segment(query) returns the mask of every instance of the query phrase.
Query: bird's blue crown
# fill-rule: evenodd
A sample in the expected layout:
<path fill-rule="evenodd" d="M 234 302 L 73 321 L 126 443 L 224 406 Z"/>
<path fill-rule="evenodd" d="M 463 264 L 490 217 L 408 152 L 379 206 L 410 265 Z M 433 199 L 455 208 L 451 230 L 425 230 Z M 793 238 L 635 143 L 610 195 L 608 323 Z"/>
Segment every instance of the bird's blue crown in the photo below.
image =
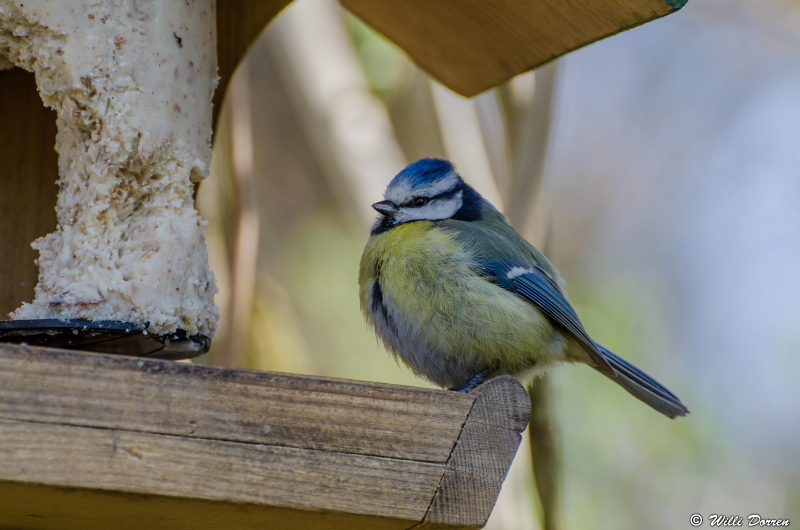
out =
<path fill-rule="evenodd" d="M 389 189 L 404 183 L 412 190 L 430 185 L 441 179 L 449 176 L 456 172 L 452 163 L 446 160 L 434 158 L 423 158 L 409 165 L 396 175 L 389 184 Z"/>
<path fill-rule="evenodd" d="M 474 189 L 464 182 L 455 170 L 453 164 L 445 160 L 432 158 L 425 158 L 412 163 L 395 176 L 389 184 L 384 196 L 386 200 L 372 206 L 382 214 L 372 229 L 372 235 L 383 233 L 400 224 L 420 220 L 434 221 L 448 219 L 467 221 L 476 221 L 481 219 L 485 201 Z"/>

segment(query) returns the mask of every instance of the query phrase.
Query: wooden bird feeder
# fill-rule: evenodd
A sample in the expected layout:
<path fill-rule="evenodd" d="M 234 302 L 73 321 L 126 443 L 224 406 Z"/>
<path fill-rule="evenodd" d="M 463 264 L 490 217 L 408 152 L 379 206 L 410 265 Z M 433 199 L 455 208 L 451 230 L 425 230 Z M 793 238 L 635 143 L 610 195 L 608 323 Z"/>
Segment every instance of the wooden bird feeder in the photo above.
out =
<path fill-rule="evenodd" d="M 0 527 L 70 530 L 163 528 L 192 530 L 225 528 L 336 529 L 480 528 L 486 522 L 527 424 L 531 404 L 522 385 L 508 375 L 494 379 L 467 393 L 234 369 L 13 345 L 0 345 Z"/>
<path fill-rule="evenodd" d="M 0 526 L 7 528 L 480 528 L 488 518 L 526 425 L 530 405 L 523 388 L 510 377 L 492 380 L 469 394 L 0 344 Z M 341 0 L 342 4 L 405 49 L 422 68 L 451 89 L 469 97 L 570 51 L 680 9 L 685 0 Z M 54 21 L 63 37 L 82 30 L 84 48 L 115 47 L 121 55 L 129 43 L 119 35 L 114 38 L 101 11 L 121 17 L 118 7 L 92 3 L 92 10 L 82 9 L 82 0 L 0 2 L 0 319 L 31 301 L 39 278 L 31 242 L 70 222 L 63 214 L 70 208 L 79 213 L 91 204 L 60 205 L 58 222 L 55 213 L 60 160 L 53 148 L 57 134 L 56 113 L 43 105 L 32 73 L 13 67 L 3 57 L 26 38 L 33 42 L 15 62 L 35 71 L 36 53 L 49 49 L 46 60 L 70 62 L 70 52 L 46 42 L 50 28 L 40 24 L 27 28 L 9 22 L 38 8 L 39 21 L 53 5 L 72 7 L 69 14 Z M 135 4 L 129 17 L 171 24 L 168 34 L 159 34 L 174 59 L 191 52 L 187 47 L 204 34 L 213 43 L 214 23 L 220 80 L 213 97 L 214 117 L 205 105 L 209 136 L 233 72 L 254 40 L 290 0 L 234 0 Z M 128 340 L 153 322 L 104 323 L 104 332 L 128 341 L 50 340 L 44 344 L 113 353 L 159 356 L 153 342 Z M 160 85 L 175 96 L 176 90 L 214 68 L 212 52 L 180 64 L 174 80 Z M 167 133 L 157 128 L 138 137 L 138 162 L 156 164 L 149 137 Z M 104 88 L 90 75 L 72 80 L 89 102 Z M 83 309 L 100 302 L 65 296 L 59 303 Z M 134 117 L 146 130 L 151 119 L 169 124 L 161 111 Z M 113 128 L 117 116 L 101 116 L 93 126 Z M 110 186 L 109 197 L 132 193 L 130 186 Z M 67 157 L 62 153 L 62 169 L 84 154 L 76 149 Z M 132 57 L 151 69 L 162 58 Z M 198 352 L 172 348 L 167 359 Z M 76 141 L 92 141 L 92 132 L 80 130 Z M 180 192 L 186 198 L 191 186 L 187 176 Z M 183 111 L 177 103 L 167 110 L 177 116 Z M 13 322 L 0 326 L 0 342 Z M 69 111 L 78 115 L 86 110 L 78 103 Z M 201 230 L 190 227 L 204 249 Z M 208 344 L 181 337 L 200 349 Z M 73 114 L 59 114 L 59 127 Z M 103 199 L 92 182 L 85 187 Z M 17 334 L 10 342 L 31 342 Z M 167 9 L 187 9 L 179 17 Z M 188 171 L 179 158 L 175 170 Z"/>

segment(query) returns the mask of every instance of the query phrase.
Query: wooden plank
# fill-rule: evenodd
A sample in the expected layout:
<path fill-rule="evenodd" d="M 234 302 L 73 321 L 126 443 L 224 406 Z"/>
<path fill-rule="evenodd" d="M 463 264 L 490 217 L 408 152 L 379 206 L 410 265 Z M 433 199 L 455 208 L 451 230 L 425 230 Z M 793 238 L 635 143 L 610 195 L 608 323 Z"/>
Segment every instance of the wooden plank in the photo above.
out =
<path fill-rule="evenodd" d="M 178 503 L 174 498 L 100 490 L 65 488 L 0 481 L 0 523 L 5 529 L 66 530 L 209 530 L 213 529 L 258 530 L 401 530 L 409 527 L 408 521 L 332 512 L 300 511 L 276 507 L 185 499 Z"/>
<path fill-rule="evenodd" d="M 0 420 L 0 479 L 54 486 L 124 491 L 137 494 L 146 494 L 261 505 L 273 505 L 300 510 L 327 511 L 408 519 L 407 527 L 423 517 L 442 474 L 442 465 L 398 459 L 389 459 L 323 451 L 149 434 L 38 423 Z"/>
<path fill-rule="evenodd" d="M 529 402 L 522 386 L 509 376 L 494 379 L 468 394 L 429 389 L 242 370 L 15 345 L 0 345 L 0 528 L 254 528 L 269 521 L 269 528 L 410 528 L 421 523 L 427 528 L 480 528 L 488 518 L 527 421 Z"/>
<path fill-rule="evenodd" d="M 518 74 L 534 68 L 576 49 L 596 41 L 669 14 L 682 7 L 686 0 L 497 0 L 489 2 L 482 0 L 406 0 L 401 2 L 390 0 L 341 0 L 342 4 L 400 46 L 424 69 L 449 88 L 465 96 L 472 96 L 495 86 Z"/>
<path fill-rule="evenodd" d="M 44 107 L 36 89 L 34 75 L 19 68 L 0 71 L 0 115 L 3 119 L 0 132 L 0 233 L 0 320 L 5 320 L 10 312 L 18 308 L 23 301 L 32 302 L 39 269 L 34 262 L 39 254 L 30 247 L 34 240 L 54 230 L 56 226 L 55 206 L 56 202 L 58 169 L 55 149 L 56 123 L 55 112 Z"/>
<path fill-rule="evenodd" d="M 480 386 L 470 393 L 476 400 L 446 467 L 441 483 L 423 520 L 416 528 L 460 528 L 467 527 L 482 528 L 486 523 L 499 494 L 501 487 L 519 446 L 522 434 L 528 423 L 530 412 L 530 402 L 527 392 L 515 379 L 505 376 Z M 498 409 L 503 410 L 504 414 L 497 414 Z"/>
<path fill-rule="evenodd" d="M 426 389 L 246 370 L 235 370 L 184 363 L 87 354 L 82 352 L 0 344 L 0 417 L 11 420 L 48 422 L 82 426 L 278 445 L 445 463 L 474 400 L 470 395 Z"/>

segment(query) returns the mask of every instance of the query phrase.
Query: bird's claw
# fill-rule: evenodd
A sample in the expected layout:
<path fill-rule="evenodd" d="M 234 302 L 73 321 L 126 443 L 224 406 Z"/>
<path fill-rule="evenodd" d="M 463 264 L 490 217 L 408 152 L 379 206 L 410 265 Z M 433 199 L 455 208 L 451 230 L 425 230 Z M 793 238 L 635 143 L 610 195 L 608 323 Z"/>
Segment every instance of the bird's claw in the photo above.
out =
<path fill-rule="evenodd" d="M 463 393 L 467 393 L 475 388 L 485 381 L 492 369 L 485 369 L 478 373 L 466 382 L 464 386 L 460 388 L 452 388 L 451 390 Z"/>

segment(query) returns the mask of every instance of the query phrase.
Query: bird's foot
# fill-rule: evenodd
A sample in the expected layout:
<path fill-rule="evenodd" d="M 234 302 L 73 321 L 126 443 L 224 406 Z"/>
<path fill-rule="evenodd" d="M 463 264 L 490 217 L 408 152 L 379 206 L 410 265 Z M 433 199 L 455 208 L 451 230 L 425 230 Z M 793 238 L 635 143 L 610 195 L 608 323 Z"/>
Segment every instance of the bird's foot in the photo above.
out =
<path fill-rule="evenodd" d="M 467 381 L 467 382 L 463 387 L 459 388 L 452 388 L 451 390 L 464 393 L 471 391 L 485 381 L 487 377 L 494 369 L 488 368 L 477 374 Z"/>

